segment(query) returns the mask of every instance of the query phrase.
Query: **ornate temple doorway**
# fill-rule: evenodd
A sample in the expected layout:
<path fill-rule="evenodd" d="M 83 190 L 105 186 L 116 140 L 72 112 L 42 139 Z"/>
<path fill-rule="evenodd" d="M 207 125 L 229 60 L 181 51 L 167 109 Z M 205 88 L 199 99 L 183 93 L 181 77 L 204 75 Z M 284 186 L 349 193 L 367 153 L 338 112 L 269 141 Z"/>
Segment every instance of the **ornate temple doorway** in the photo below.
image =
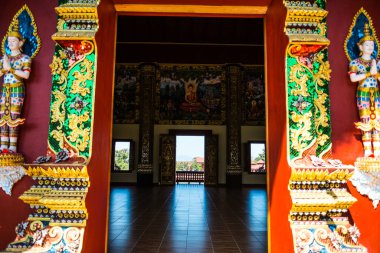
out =
<path fill-rule="evenodd" d="M 129 20 L 129 25 L 123 25 L 121 19 L 118 20 L 118 27 L 123 27 L 126 31 L 118 34 L 116 46 L 117 50 L 116 63 L 153 62 L 195 64 L 205 63 L 210 64 L 224 64 L 234 62 L 259 65 L 264 66 L 264 48 L 263 35 L 258 44 L 254 41 L 248 41 L 251 35 L 263 34 L 255 31 L 255 27 L 264 27 L 262 19 L 267 11 L 267 6 L 222 6 L 212 5 L 208 6 L 180 5 L 139 5 L 121 4 L 115 6 L 116 11 L 120 18 L 144 17 L 143 21 L 137 20 L 135 24 Z M 155 184 L 168 185 L 176 185 L 175 170 L 176 133 L 167 131 L 171 128 L 204 129 L 211 129 L 209 134 L 202 133 L 205 137 L 205 154 L 204 158 L 205 168 L 205 185 L 224 185 L 229 177 L 237 175 L 239 184 L 241 184 L 241 171 L 244 166 L 233 166 L 240 163 L 238 151 L 241 151 L 240 142 L 245 142 L 258 134 L 262 135 L 261 139 L 265 139 L 265 130 L 258 129 L 252 130 L 251 122 L 245 126 L 237 126 L 239 119 L 229 118 L 229 126 L 209 126 L 203 125 L 195 126 L 185 125 L 175 126 L 168 124 L 161 126 L 157 125 L 152 109 L 154 105 L 154 96 L 142 96 L 142 94 L 153 94 L 154 90 L 146 89 L 137 89 L 142 92 L 139 101 L 144 101 L 138 107 L 147 113 L 138 114 L 146 121 L 140 124 L 130 123 L 125 130 L 118 126 L 121 136 L 117 138 L 131 138 L 136 140 L 136 169 L 130 175 L 137 177 L 137 186 L 140 174 Z M 217 18 L 225 18 L 224 30 L 218 32 L 213 25 L 200 24 L 201 29 L 192 29 L 187 34 L 184 28 L 189 24 L 200 22 L 201 18 L 206 19 Z M 156 19 L 150 30 L 161 37 L 154 41 L 150 36 L 142 38 L 142 31 L 149 30 L 145 22 L 152 18 Z M 140 84 L 148 84 L 154 77 L 152 69 L 156 65 L 150 65 L 143 69 L 144 74 Z M 239 32 L 231 26 L 230 21 L 243 22 L 239 26 L 240 28 L 252 26 L 247 33 Z M 228 39 L 215 43 L 206 38 L 215 38 L 215 34 Z M 229 109 L 228 113 L 240 118 L 240 113 Z M 245 38 L 241 41 L 237 40 L 236 34 L 246 34 Z M 162 32 L 157 28 L 158 24 L 169 26 Z M 165 190 L 175 190 L 180 187 L 156 187 Z M 171 21 L 166 17 L 180 17 L 180 20 Z M 190 41 L 186 40 L 190 35 L 198 40 Z M 169 31 L 173 31 L 175 40 L 171 39 Z M 242 138 L 237 134 L 233 133 L 243 132 Z M 200 31 L 204 32 L 205 36 L 199 36 Z M 133 38 L 134 29 L 138 36 Z M 248 22 L 239 19 L 249 18 Z M 227 31 L 234 34 L 227 36 Z M 154 138 L 155 145 L 150 145 Z M 140 186 L 139 191 L 146 188 Z M 155 87 L 152 85 L 144 85 L 148 87 Z M 233 48 L 233 50 L 226 50 L 226 48 Z M 256 54 L 256 50 L 263 53 Z M 259 57 L 252 57 L 252 55 L 259 55 Z M 157 54 L 162 59 L 157 59 Z M 200 187 L 204 190 L 208 187 Z M 129 37 L 124 40 L 123 36 Z M 174 29 L 179 29 L 178 33 Z M 141 25 L 142 29 L 138 29 Z"/>
<path fill-rule="evenodd" d="M 203 183 L 206 185 L 217 185 L 218 181 L 218 136 L 211 133 L 211 131 L 175 130 L 170 130 L 168 134 L 164 134 L 160 135 L 159 164 L 159 183 L 162 185 L 173 185 L 176 183 L 185 182 L 190 183 L 194 182 L 199 183 Z M 192 162 L 177 162 L 178 152 L 175 152 L 179 149 L 178 143 L 180 137 L 204 137 L 200 139 L 204 140 L 203 147 L 199 147 L 202 151 L 203 155 L 199 155 L 195 157 L 191 157 Z M 183 165 L 189 168 L 179 168 Z M 188 159 L 178 159 L 181 160 L 190 160 Z M 189 148 L 198 148 L 189 146 Z"/>

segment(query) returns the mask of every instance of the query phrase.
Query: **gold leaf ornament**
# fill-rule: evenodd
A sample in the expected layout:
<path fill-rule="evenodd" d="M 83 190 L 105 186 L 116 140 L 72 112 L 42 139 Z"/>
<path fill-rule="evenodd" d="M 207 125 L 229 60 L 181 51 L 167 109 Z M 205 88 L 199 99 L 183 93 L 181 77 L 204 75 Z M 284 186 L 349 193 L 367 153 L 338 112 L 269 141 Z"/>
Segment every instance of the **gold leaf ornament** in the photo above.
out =
<path fill-rule="evenodd" d="M 51 120 L 53 123 L 58 122 L 59 124 L 60 125 L 56 128 L 58 129 L 61 130 L 65 119 L 65 115 L 66 111 L 64 103 L 66 100 L 66 95 L 61 91 L 56 91 L 58 90 L 54 91 L 53 90 L 53 94 L 56 99 L 52 104 L 51 107 L 51 112 L 52 112 L 51 116 Z"/>
<path fill-rule="evenodd" d="M 296 128 L 292 129 L 291 130 L 290 136 L 292 143 L 292 147 L 299 152 L 300 152 L 305 148 L 306 148 L 308 144 L 307 142 L 311 140 L 312 140 L 313 136 L 310 134 L 311 124 L 311 118 L 312 114 L 310 111 L 305 114 L 301 115 L 294 112 L 292 112 L 292 116 L 291 117 L 292 121 L 296 123 Z"/>
<path fill-rule="evenodd" d="M 85 60 L 80 64 L 80 71 L 76 71 L 72 74 L 75 78 L 75 80 L 74 80 L 71 88 L 71 92 L 75 94 L 80 94 L 81 96 L 85 96 L 86 94 L 90 94 L 90 89 L 85 86 L 87 86 L 86 82 L 90 80 L 92 80 L 94 72 L 92 68 L 93 64 L 92 62 L 87 59 L 83 59 Z"/>
<path fill-rule="evenodd" d="M 292 82 L 296 83 L 296 85 L 295 89 L 291 91 L 292 95 L 296 96 L 300 95 L 304 97 L 310 96 L 309 95 L 309 93 L 307 89 L 307 84 L 306 84 L 309 79 L 309 77 L 306 72 L 306 71 L 302 65 L 297 64 L 291 67 L 289 78 L 289 81 Z"/>
<path fill-rule="evenodd" d="M 70 141 L 76 143 L 76 147 L 81 151 L 84 151 L 86 148 L 90 139 L 90 130 L 84 127 L 83 123 L 88 121 L 89 119 L 89 112 L 85 112 L 85 114 L 80 116 L 73 114 L 71 114 L 67 117 L 69 117 L 69 127 L 71 130 L 71 132 L 67 139 Z"/>

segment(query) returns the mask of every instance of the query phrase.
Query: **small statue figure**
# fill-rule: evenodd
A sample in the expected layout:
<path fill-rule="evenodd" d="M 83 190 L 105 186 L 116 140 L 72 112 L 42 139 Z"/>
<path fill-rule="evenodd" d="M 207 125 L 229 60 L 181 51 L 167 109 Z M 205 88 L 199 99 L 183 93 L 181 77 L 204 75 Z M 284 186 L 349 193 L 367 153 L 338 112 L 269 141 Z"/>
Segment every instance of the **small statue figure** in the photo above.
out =
<path fill-rule="evenodd" d="M 364 35 L 359 41 L 358 46 L 361 52 L 361 56 L 358 58 L 351 61 L 349 66 L 350 68 L 349 74 L 351 82 L 358 82 L 357 91 L 357 105 L 359 112 L 360 122 L 355 123 L 356 127 L 362 131 L 362 139 L 364 150 L 364 156 L 367 157 L 371 156 L 380 157 L 380 96 L 378 82 L 380 79 L 380 62 L 376 63 L 376 59 L 372 56 L 375 46 L 375 40 L 370 32 L 369 25 L 365 23 L 364 31 Z"/>
<path fill-rule="evenodd" d="M 2 151 L 6 150 L 16 154 L 17 151 L 18 126 L 24 123 L 24 119 L 20 118 L 24 99 L 25 89 L 23 80 L 29 78 L 31 69 L 31 58 L 21 52 L 24 41 L 22 36 L 19 31 L 18 22 L 15 23 L 7 35 L 7 44 L 11 52 L 9 55 L 5 54 L 0 60 L 0 76 L 4 76 L 4 80 L 0 102 L 0 139 L 1 145 L 0 147 Z"/>
<path fill-rule="evenodd" d="M 184 96 L 185 101 L 180 106 L 182 110 L 189 112 L 196 112 L 200 110 L 201 106 L 200 102 L 198 102 L 197 93 L 197 91 L 198 83 L 196 79 L 195 80 L 189 79 L 190 80 L 185 83 L 185 98 Z"/>

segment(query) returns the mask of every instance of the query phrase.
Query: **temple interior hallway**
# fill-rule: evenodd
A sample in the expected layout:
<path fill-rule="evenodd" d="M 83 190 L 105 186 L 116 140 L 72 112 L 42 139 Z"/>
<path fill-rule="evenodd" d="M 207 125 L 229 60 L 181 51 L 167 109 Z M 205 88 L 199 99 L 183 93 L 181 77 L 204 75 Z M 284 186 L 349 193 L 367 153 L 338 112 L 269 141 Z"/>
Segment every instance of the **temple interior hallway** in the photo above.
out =
<path fill-rule="evenodd" d="M 108 252 L 116 253 L 127 252 L 187 252 L 191 253 L 212 252 L 218 253 L 231 252 L 239 252 L 262 253 L 267 252 L 267 197 L 265 188 L 237 188 L 211 187 L 195 184 L 180 184 L 175 186 L 137 188 L 133 186 L 127 187 L 111 187 L 110 202 L 109 235 Z"/>

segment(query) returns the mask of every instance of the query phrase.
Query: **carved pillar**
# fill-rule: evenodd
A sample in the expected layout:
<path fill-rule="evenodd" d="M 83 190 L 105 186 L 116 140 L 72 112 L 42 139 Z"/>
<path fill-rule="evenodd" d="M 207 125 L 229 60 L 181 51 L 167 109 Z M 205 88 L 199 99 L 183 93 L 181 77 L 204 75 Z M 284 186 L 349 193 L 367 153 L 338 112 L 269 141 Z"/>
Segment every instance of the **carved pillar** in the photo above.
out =
<path fill-rule="evenodd" d="M 241 112 L 241 100 L 240 96 L 241 68 L 239 65 L 227 65 L 226 68 L 227 90 L 227 124 L 227 159 L 226 182 L 227 185 L 241 185 L 242 174 L 241 165 L 241 118 L 240 120 Z"/>
<path fill-rule="evenodd" d="M 348 190 L 346 181 L 352 176 L 355 167 L 348 165 L 344 165 L 338 160 L 331 159 L 332 155 L 331 131 L 328 88 L 330 80 L 330 65 L 328 61 L 328 49 L 329 41 L 326 36 L 326 0 L 302 2 L 285 0 L 284 4 L 287 9 L 287 16 L 285 24 L 285 32 L 289 39 L 286 57 L 286 76 L 288 120 L 288 159 L 291 170 L 291 176 L 289 182 L 290 195 L 292 199 L 292 205 L 289 217 L 290 226 L 293 234 L 294 252 L 367 252 L 366 248 L 359 243 L 358 238 L 360 234 L 357 226 L 349 224 L 352 220 L 348 209 L 357 201 Z"/>
<path fill-rule="evenodd" d="M 139 66 L 140 72 L 140 85 L 141 89 L 140 98 L 140 112 L 141 118 L 139 130 L 139 155 L 137 175 L 137 184 L 140 185 L 153 184 L 153 145 L 154 123 L 154 96 L 155 88 L 157 80 L 156 75 L 156 64 L 143 64 Z"/>

